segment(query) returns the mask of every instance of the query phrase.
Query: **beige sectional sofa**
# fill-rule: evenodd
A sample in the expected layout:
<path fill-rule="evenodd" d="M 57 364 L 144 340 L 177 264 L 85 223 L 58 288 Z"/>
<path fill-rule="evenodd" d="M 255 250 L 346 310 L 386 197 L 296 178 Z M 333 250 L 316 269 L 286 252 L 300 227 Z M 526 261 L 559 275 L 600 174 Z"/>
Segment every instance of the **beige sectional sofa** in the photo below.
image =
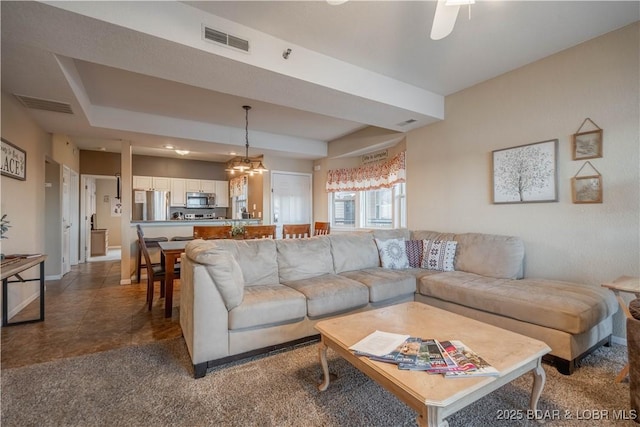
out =
<path fill-rule="evenodd" d="M 552 348 L 551 359 L 562 373 L 572 373 L 578 360 L 593 349 L 609 341 L 612 330 L 612 317 L 618 308 L 615 298 L 607 290 L 586 285 L 540 279 L 523 279 L 524 245 L 520 238 L 476 233 L 457 234 L 426 231 L 383 230 L 372 232 L 348 233 L 289 240 L 195 240 L 189 243 L 182 257 L 180 311 L 180 324 L 193 363 L 196 378 L 204 376 L 208 367 L 306 340 L 317 335 L 314 324 L 321 319 L 413 300 L 432 305 L 545 341 Z M 457 241 L 453 271 L 442 271 L 419 268 L 392 269 L 382 268 L 376 240 L 392 239 Z"/>

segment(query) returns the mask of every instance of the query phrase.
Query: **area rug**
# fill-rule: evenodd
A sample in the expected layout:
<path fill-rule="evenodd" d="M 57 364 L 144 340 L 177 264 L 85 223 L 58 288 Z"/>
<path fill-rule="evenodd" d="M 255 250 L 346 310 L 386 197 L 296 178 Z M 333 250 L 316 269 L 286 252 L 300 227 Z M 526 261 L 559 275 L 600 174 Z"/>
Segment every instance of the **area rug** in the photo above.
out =
<path fill-rule="evenodd" d="M 126 348 L 1 371 L 1 426 L 338 426 L 415 426 L 416 414 L 392 395 L 329 350 L 329 369 L 338 376 L 324 393 L 315 388 L 321 377 L 316 346 L 311 344 L 222 366 L 209 371 L 204 378 L 194 380 L 187 350 L 182 337 L 146 345 Z M 629 408 L 629 386 L 627 382 L 615 383 L 614 378 L 626 361 L 626 346 L 615 346 L 600 349 L 585 359 L 574 375 L 564 376 L 545 363 L 547 380 L 539 405 L 541 420 L 528 419 L 527 410 L 532 382 L 530 374 L 518 379 L 447 418 L 450 426 L 537 426 L 541 423 L 552 426 L 639 426 L 633 422 L 618 418 L 632 418 Z"/>

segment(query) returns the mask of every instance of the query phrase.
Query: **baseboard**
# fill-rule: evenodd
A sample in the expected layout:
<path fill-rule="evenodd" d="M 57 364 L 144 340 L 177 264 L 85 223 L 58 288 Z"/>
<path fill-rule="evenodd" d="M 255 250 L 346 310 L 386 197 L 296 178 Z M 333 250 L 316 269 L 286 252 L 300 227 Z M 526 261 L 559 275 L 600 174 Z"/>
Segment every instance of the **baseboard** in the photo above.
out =
<path fill-rule="evenodd" d="M 59 280 L 63 277 L 62 276 L 61 274 L 56 274 L 58 275 L 53 275 L 45 276 L 45 281 L 52 280 Z"/>
<path fill-rule="evenodd" d="M 8 319 L 9 320 L 12 318 L 25 308 L 32 302 L 39 298 L 39 290 L 40 288 L 38 286 L 38 291 L 30 296 L 30 297 L 22 301 L 22 302 L 7 313 Z"/>
<path fill-rule="evenodd" d="M 612 343 L 619 345 L 622 345 L 627 346 L 627 342 L 626 338 L 615 336 L 612 335 Z"/>
<path fill-rule="evenodd" d="M 132 284 L 132 280 L 130 279 L 121 279 L 120 281 L 120 285 L 128 285 Z"/>

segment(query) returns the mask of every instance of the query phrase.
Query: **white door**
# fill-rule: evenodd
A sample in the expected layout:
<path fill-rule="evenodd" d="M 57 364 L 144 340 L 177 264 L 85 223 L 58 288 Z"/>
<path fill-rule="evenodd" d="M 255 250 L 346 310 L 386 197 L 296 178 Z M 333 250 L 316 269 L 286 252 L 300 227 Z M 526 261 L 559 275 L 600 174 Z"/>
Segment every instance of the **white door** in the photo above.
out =
<path fill-rule="evenodd" d="M 67 166 L 63 166 L 62 189 L 62 252 L 61 250 L 62 258 L 62 276 L 70 271 L 70 232 L 72 221 L 71 223 L 70 206 L 70 170 Z"/>
<path fill-rule="evenodd" d="M 80 262 L 86 262 L 90 255 L 89 249 L 91 246 L 91 218 L 95 210 L 96 205 L 95 198 L 95 178 L 84 175 L 82 177 L 82 190 L 81 194 L 82 212 L 82 222 L 80 230 Z"/>
<path fill-rule="evenodd" d="M 79 198 L 79 176 L 77 172 L 70 170 L 70 218 L 71 222 L 70 235 L 70 263 L 72 266 L 78 264 L 80 255 L 79 251 L 80 245 L 80 220 L 79 213 L 80 215 Z"/>
<path fill-rule="evenodd" d="M 271 172 L 272 199 L 272 221 L 276 226 L 276 235 L 279 239 L 282 235 L 282 224 L 310 224 L 312 216 L 312 190 L 311 175 L 307 174 L 280 172 Z"/>

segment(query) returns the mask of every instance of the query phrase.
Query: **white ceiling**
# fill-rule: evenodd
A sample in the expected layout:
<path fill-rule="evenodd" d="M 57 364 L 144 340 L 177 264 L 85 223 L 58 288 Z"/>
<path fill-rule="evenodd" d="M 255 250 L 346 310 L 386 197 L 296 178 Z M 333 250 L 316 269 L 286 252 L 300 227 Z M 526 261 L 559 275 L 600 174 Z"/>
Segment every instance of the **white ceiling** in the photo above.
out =
<path fill-rule="evenodd" d="M 242 105 L 252 105 L 249 115 L 250 155 L 264 154 L 311 159 L 326 157 L 328 142 L 367 126 L 376 126 L 401 133 L 443 119 L 445 96 L 631 23 L 640 19 L 640 1 L 480 1 L 471 7 L 471 20 L 466 7 L 462 7 L 452 34 L 439 42 L 428 39 L 436 3 L 431 1 L 352 1 L 333 7 L 324 1 L 166 2 L 1 2 L 1 87 L 4 92 L 70 103 L 74 115 L 30 109 L 29 113 L 47 132 L 68 134 L 81 149 L 120 150 L 120 140 L 132 141 L 134 154 L 178 156 L 163 147 L 166 143 L 192 151 L 188 158 L 225 161 L 232 151 L 243 153 L 245 141 L 245 114 Z M 201 39 L 203 24 L 250 41 L 249 54 Z M 287 49 L 292 49 L 288 60 L 281 55 Z M 401 125 L 411 118 L 415 123 Z"/>

